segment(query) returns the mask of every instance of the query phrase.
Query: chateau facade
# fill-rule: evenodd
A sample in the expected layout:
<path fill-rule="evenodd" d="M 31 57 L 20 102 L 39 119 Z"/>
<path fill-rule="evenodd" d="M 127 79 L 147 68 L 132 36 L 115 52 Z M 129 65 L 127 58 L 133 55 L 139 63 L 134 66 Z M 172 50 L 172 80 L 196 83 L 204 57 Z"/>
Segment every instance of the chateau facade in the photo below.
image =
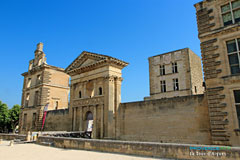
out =
<path fill-rule="evenodd" d="M 239 105 L 240 99 L 240 59 L 239 50 L 240 26 L 238 22 L 240 21 L 240 0 L 205 0 L 195 5 L 197 12 L 197 17 L 199 36 L 201 43 L 201 47 L 203 63 L 203 66 L 207 91 L 206 93 L 206 97 L 208 101 L 209 113 L 211 129 L 211 137 L 213 144 L 238 145 L 240 144 L 239 137 L 240 129 L 240 109 Z"/>
<path fill-rule="evenodd" d="M 121 103 L 121 95 L 122 69 L 128 65 L 128 63 L 109 56 L 83 51 L 65 70 L 60 68 L 47 65 L 41 42 L 37 47 L 34 60 L 30 62 L 30 70 L 22 75 L 25 77 L 23 89 L 22 110 L 20 117 L 20 132 L 35 131 L 41 130 L 43 107 L 48 104 L 49 108 L 47 113 L 46 122 L 43 131 L 86 131 L 88 120 L 93 120 L 92 138 L 162 142 L 169 143 L 208 144 L 238 146 L 240 145 L 240 107 L 240 52 L 239 50 L 240 34 L 238 21 L 240 21 L 240 0 L 205 0 L 196 4 L 197 18 L 199 34 L 201 45 L 203 67 L 206 91 L 204 91 L 201 65 L 200 58 L 196 55 L 188 48 L 155 56 L 149 58 L 150 84 L 150 96 L 143 101 L 126 103 Z M 29 80 L 37 82 L 40 78 L 42 82 L 40 84 L 29 86 Z M 70 90 L 70 102 L 68 106 L 68 94 Z M 70 76 L 71 80 L 70 87 L 68 84 Z M 37 101 L 34 97 L 38 97 Z"/>
<path fill-rule="evenodd" d="M 48 103 L 48 110 L 52 110 L 68 108 L 69 81 L 69 75 L 65 74 L 64 69 L 58 67 L 52 66 L 47 64 L 45 54 L 43 51 L 43 44 L 39 43 L 35 52 L 35 58 L 29 62 L 29 67 L 28 72 L 23 73 L 22 76 L 24 76 L 24 80 L 22 96 L 22 101 L 21 105 L 22 107 L 22 111 L 20 117 L 20 130 L 26 130 L 24 131 L 33 130 L 40 130 L 42 124 L 43 112 L 44 108 Z"/>

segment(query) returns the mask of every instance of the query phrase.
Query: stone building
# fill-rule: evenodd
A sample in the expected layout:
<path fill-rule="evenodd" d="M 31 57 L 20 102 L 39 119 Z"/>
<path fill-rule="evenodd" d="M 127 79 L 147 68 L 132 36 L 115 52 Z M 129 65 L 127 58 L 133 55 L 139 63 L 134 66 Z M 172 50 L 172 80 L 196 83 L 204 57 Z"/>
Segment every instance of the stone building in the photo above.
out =
<path fill-rule="evenodd" d="M 42 123 L 43 109 L 48 103 L 48 110 L 56 110 L 61 109 L 68 108 L 69 81 L 69 77 L 64 71 L 64 69 L 52 66 L 47 64 L 45 55 L 43 51 L 43 44 L 39 43 L 35 52 L 35 58 L 29 62 L 28 72 L 23 73 L 22 76 L 24 76 L 24 80 L 22 96 L 22 109 L 20 117 L 20 131 L 24 132 L 30 130 L 39 130 Z"/>
<path fill-rule="evenodd" d="M 116 137 L 117 113 L 121 99 L 121 87 L 122 75 L 121 70 L 129 64 L 125 62 L 112 57 L 84 51 L 66 68 L 66 72 L 71 76 L 70 106 L 69 110 L 73 120 L 72 129 L 74 131 L 87 131 L 87 120 L 93 120 L 93 138 L 111 138 Z"/>
<path fill-rule="evenodd" d="M 211 131 L 211 139 L 214 144 L 235 145 L 235 146 L 240 144 L 240 105 L 240 54 L 239 46 L 240 44 L 240 27 L 239 23 L 240 19 L 240 0 L 205 0 L 194 5 L 197 12 L 197 19 L 199 35 L 199 38 L 201 42 L 201 46 L 203 65 L 204 72 L 207 91 L 206 95 L 208 102 Z"/>
<path fill-rule="evenodd" d="M 150 99 L 155 99 L 168 98 L 180 96 L 187 96 L 192 95 L 203 94 L 204 90 L 203 85 L 203 77 L 201 63 L 201 59 L 192 51 L 188 48 L 170 52 L 154 56 L 149 58 L 149 67 L 150 89 Z"/>

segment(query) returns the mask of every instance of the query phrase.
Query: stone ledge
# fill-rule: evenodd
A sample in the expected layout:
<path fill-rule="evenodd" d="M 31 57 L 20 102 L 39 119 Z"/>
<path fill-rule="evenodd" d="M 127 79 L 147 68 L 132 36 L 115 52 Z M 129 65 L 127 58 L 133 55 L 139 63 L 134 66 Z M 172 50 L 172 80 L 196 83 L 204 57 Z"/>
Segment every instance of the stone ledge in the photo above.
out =
<path fill-rule="evenodd" d="M 193 145 L 187 144 L 165 143 L 144 142 L 124 141 L 107 140 L 87 139 L 61 138 L 57 137 L 48 137 L 40 136 L 37 142 L 38 144 L 47 143 L 51 144 L 55 147 L 61 148 L 74 149 L 87 150 L 104 152 L 117 153 L 135 155 L 142 156 L 146 156 L 160 158 L 185 159 L 193 159 L 200 160 L 204 159 L 213 160 L 219 160 L 220 157 L 212 155 L 200 156 L 191 156 L 190 153 L 196 152 L 200 152 L 208 154 L 209 150 L 202 150 L 202 148 L 220 148 L 220 150 L 210 152 L 215 153 L 219 152 L 227 154 L 225 156 L 220 159 L 233 160 L 240 159 L 240 148 L 238 147 L 215 146 L 207 145 Z"/>

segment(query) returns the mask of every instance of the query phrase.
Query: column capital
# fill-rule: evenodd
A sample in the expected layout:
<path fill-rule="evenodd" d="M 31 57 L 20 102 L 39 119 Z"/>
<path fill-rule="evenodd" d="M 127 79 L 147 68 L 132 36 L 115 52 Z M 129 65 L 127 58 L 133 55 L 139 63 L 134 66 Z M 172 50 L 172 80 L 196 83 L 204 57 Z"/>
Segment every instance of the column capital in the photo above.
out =
<path fill-rule="evenodd" d="M 118 81 L 122 82 L 123 80 L 123 78 L 121 77 L 115 77 L 115 80 Z"/>
<path fill-rule="evenodd" d="M 104 80 L 114 81 L 115 77 L 116 76 L 108 76 L 104 77 L 106 79 Z"/>

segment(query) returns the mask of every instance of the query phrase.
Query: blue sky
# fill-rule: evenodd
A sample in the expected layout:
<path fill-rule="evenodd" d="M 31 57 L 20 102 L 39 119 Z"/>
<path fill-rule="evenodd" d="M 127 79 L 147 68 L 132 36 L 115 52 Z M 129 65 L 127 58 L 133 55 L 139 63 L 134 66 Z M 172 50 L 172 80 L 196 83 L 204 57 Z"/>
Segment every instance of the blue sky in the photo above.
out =
<path fill-rule="evenodd" d="M 28 61 L 34 58 L 34 51 L 38 42 L 43 42 L 48 64 L 60 67 L 65 68 L 84 50 L 116 57 L 131 64 L 123 70 L 122 102 L 138 101 L 143 100 L 144 96 L 149 96 L 149 78 L 148 57 L 167 52 L 183 48 L 188 47 L 200 56 L 200 44 L 198 37 L 195 9 L 193 5 L 200 0 L 183 1 L 175 0 L 102 0 L 43 0 L 39 1 L 31 0 L 14 0 L 8 1 L 0 0 L 0 51 L 1 59 L 0 100 L 11 107 L 15 104 L 21 104 L 21 95 L 23 83 L 23 78 L 20 74 L 28 70 Z"/>

